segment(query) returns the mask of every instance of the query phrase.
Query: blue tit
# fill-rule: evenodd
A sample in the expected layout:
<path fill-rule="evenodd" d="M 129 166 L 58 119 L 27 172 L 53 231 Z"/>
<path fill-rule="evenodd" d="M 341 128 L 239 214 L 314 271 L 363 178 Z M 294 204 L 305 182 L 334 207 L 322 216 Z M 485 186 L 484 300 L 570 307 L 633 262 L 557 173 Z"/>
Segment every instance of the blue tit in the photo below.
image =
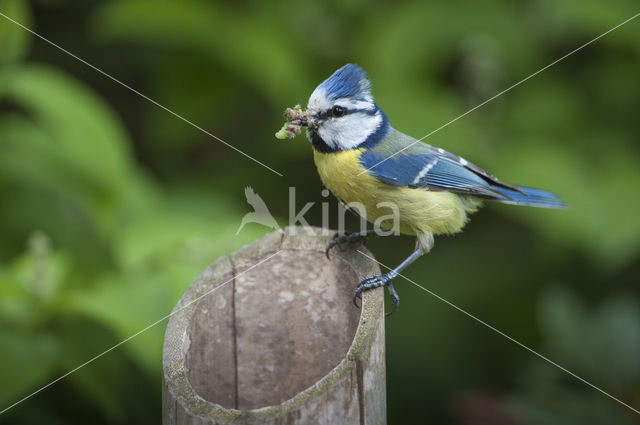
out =
<path fill-rule="evenodd" d="M 367 277 L 360 282 L 354 294 L 354 304 L 362 291 L 386 285 L 390 293 L 394 311 L 398 308 L 399 298 L 393 286 L 393 279 L 405 268 L 432 248 L 435 235 L 456 233 L 462 230 L 471 214 L 477 210 L 485 199 L 508 204 L 555 208 L 565 207 L 557 195 L 544 191 L 505 183 L 468 161 L 444 150 L 421 142 L 391 127 L 386 115 L 376 104 L 371 94 L 370 83 L 362 69 L 354 64 L 347 64 L 338 70 L 316 88 L 309 99 L 306 114 L 307 136 L 313 147 L 315 165 L 323 183 L 338 199 L 347 204 L 356 203 L 363 205 L 365 218 L 373 224 L 380 218 L 389 217 L 389 204 L 396 205 L 399 218 L 387 225 L 404 234 L 416 235 L 416 249 L 397 267 L 388 273 Z M 328 247 L 345 241 L 353 236 L 343 235 Z"/>

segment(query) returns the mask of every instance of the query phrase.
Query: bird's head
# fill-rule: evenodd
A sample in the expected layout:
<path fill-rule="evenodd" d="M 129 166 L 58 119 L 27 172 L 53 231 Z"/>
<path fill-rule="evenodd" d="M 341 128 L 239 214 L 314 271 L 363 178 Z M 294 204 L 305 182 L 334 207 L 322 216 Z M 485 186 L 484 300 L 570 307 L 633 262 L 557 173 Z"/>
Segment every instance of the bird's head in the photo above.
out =
<path fill-rule="evenodd" d="M 375 103 L 370 90 L 370 83 L 365 73 L 357 64 L 347 64 L 338 70 L 315 89 L 310 98 L 307 107 L 309 120 L 307 132 L 307 136 L 317 150 L 324 152 L 347 150 L 367 145 L 373 145 L 383 138 L 390 126 L 384 113 Z"/>

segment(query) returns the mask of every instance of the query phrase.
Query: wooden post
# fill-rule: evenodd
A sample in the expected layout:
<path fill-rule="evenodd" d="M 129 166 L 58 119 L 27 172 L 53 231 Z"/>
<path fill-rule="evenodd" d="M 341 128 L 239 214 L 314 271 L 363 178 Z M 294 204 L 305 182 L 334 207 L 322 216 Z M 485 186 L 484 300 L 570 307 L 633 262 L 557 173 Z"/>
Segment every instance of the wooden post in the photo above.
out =
<path fill-rule="evenodd" d="M 205 424 L 323 424 L 368 425 L 386 424 L 386 410 L 383 288 L 364 292 L 362 310 L 352 304 L 353 291 L 361 278 L 380 272 L 377 264 L 351 248 L 334 248 L 330 261 L 325 256 L 324 249 L 332 236 L 322 235 L 319 228 L 291 227 L 266 235 L 228 257 L 220 258 L 201 273 L 185 292 L 175 307 L 166 329 L 163 351 L 163 424 L 168 425 Z M 370 255 L 365 247 L 357 247 Z"/>

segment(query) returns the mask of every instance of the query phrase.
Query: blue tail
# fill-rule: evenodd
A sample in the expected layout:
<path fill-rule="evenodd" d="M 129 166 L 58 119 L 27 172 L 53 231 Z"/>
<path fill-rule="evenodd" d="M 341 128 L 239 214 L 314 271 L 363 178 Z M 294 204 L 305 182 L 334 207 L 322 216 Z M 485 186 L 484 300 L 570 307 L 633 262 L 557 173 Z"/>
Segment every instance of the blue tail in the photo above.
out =
<path fill-rule="evenodd" d="M 506 198 L 492 198 L 492 199 L 502 203 L 508 204 L 529 206 L 551 208 L 567 208 L 568 206 L 562 202 L 559 196 L 553 193 L 537 189 L 520 186 L 515 186 L 523 193 L 516 191 L 496 186 L 492 186 L 492 189 L 502 194 Z"/>

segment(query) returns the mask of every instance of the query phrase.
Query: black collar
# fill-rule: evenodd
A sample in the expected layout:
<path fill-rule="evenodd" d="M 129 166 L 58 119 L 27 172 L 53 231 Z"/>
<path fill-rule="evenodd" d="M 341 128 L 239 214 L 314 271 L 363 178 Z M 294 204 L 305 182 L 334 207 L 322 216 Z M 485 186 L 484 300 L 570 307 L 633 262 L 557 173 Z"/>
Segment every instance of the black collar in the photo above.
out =
<path fill-rule="evenodd" d="M 321 153 L 333 153 L 338 151 L 338 149 L 330 147 L 319 135 L 316 131 L 307 128 L 307 133 L 310 137 L 313 148 L 317 151 Z"/>

